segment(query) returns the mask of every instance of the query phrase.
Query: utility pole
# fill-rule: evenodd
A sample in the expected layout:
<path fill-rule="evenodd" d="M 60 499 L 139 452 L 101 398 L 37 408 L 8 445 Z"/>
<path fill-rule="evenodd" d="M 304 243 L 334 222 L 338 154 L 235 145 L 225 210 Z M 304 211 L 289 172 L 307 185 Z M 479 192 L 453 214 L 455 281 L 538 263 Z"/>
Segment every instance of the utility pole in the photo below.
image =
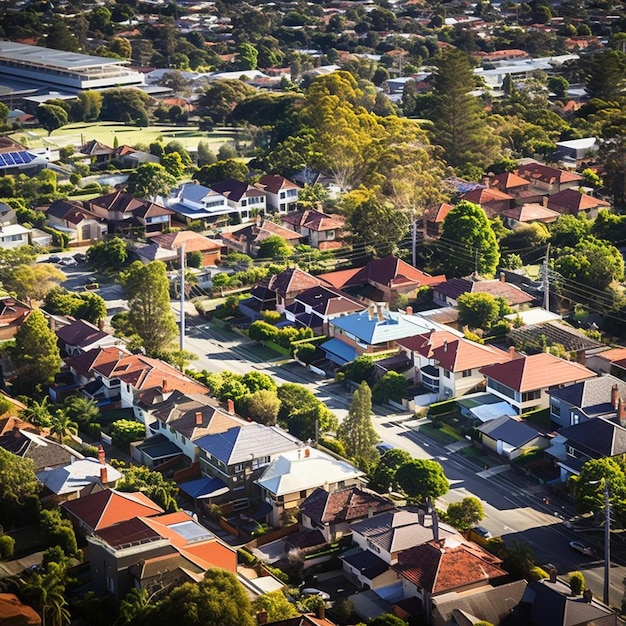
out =
<path fill-rule="evenodd" d="M 412 228 L 412 266 L 416 267 L 417 243 L 417 221 L 413 213 Z"/>
<path fill-rule="evenodd" d="M 543 306 L 544 310 L 549 311 L 549 271 L 549 263 L 550 243 L 548 243 L 543 265 L 543 281 L 544 297 Z"/>
<path fill-rule="evenodd" d="M 610 606 L 609 590 L 610 588 L 610 503 L 609 482 L 606 476 L 604 478 L 605 515 L 605 545 L 604 576 L 603 599 L 605 605 Z"/>
<path fill-rule="evenodd" d="M 179 247 L 180 253 L 180 267 L 181 271 L 180 280 L 180 348 L 181 352 L 185 350 L 185 314 L 184 310 L 185 300 L 185 247 L 184 244 Z"/>

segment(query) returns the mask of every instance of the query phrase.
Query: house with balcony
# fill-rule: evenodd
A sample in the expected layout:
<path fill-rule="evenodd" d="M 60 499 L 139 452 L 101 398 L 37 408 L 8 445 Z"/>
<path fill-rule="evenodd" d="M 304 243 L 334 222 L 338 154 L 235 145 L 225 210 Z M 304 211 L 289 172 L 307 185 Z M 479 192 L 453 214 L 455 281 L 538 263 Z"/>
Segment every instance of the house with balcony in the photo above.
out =
<path fill-rule="evenodd" d="M 304 500 L 318 488 L 322 487 L 330 491 L 361 484 L 364 473 L 347 461 L 335 458 L 318 449 L 306 445 L 283 453 L 270 463 L 256 481 L 262 492 L 262 497 L 272 508 L 268 522 L 275 527 L 280 527 L 282 514 L 291 509 L 298 509 Z"/>
<path fill-rule="evenodd" d="M 518 415 L 533 409 L 549 407 L 550 401 L 549 391 L 595 377 L 595 373 L 580 364 L 561 359 L 548 353 L 540 353 L 528 356 L 522 356 L 497 364 L 491 365 L 481 368 L 481 372 L 486 378 L 486 391 L 505 401 L 515 409 Z"/>
<path fill-rule="evenodd" d="M 266 194 L 266 207 L 268 211 L 273 213 L 284 214 L 295 209 L 301 187 L 290 181 L 282 176 L 271 174 L 266 174 L 259 179 L 255 185 Z"/>
<path fill-rule="evenodd" d="M 493 364 L 506 362 L 512 358 L 510 354 L 492 346 L 480 344 L 464 339 L 460 332 L 448 330 L 437 330 L 399 340 L 398 345 L 411 361 L 414 369 L 414 381 L 421 384 L 432 393 L 436 393 L 439 400 L 462 396 L 485 387 L 485 377 L 481 372 L 481 368 Z"/>
<path fill-rule="evenodd" d="M 349 533 L 351 525 L 370 517 L 395 509 L 394 503 L 389 499 L 374 492 L 358 486 L 351 486 L 331 491 L 319 487 L 301 503 L 302 524 L 304 528 L 312 530 L 319 530 L 326 541 L 330 543 Z"/>
<path fill-rule="evenodd" d="M 332 319 L 329 323 L 328 334 L 330 338 L 319 346 L 329 360 L 338 365 L 343 365 L 364 354 L 373 355 L 389 352 L 397 352 L 398 342 L 403 339 L 417 335 L 422 335 L 438 327 L 434 323 L 420 316 L 391 311 L 383 304 L 371 304 L 366 310 Z"/>
<path fill-rule="evenodd" d="M 105 220 L 83 207 L 81 203 L 68 200 L 56 200 L 45 209 L 46 221 L 48 225 L 68 235 L 71 243 L 87 245 L 94 241 L 99 241 L 107 231 L 107 224 Z"/>
<path fill-rule="evenodd" d="M 266 201 L 267 196 L 266 192 L 247 183 L 230 178 L 210 185 L 211 189 L 226 198 L 229 207 L 240 216 L 241 221 L 247 221 L 253 218 L 257 214 L 264 214 L 267 208 Z"/>
<path fill-rule="evenodd" d="M 185 183 L 172 190 L 166 202 L 167 207 L 173 211 L 179 219 L 187 223 L 191 221 L 215 221 L 221 218 L 226 218 L 237 212 L 229 203 L 226 197 L 213 189 L 194 183 Z"/>
<path fill-rule="evenodd" d="M 206 435 L 195 440 L 195 444 L 199 449 L 200 468 L 203 475 L 220 479 L 228 489 L 230 499 L 260 498 L 261 490 L 257 482 L 268 466 L 281 455 L 301 448 L 303 444 L 299 440 L 277 426 L 267 426 L 253 421 L 244 425 L 232 427 L 223 432 Z"/>
<path fill-rule="evenodd" d="M 282 223 L 300 234 L 309 245 L 320 250 L 328 250 L 340 248 L 343 244 L 343 232 L 345 228 L 345 220 L 344 216 L 327 214 L 321 211 L 312 209 L 308 209 L 285 215 L 282 219 Z"/>

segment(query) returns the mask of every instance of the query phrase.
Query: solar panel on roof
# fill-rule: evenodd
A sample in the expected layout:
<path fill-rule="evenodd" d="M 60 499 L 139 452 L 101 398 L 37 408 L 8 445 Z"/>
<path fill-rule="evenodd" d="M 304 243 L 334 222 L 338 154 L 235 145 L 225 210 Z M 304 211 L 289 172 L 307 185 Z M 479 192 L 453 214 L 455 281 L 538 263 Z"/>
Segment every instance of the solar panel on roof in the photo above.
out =
<path fill-rule="evenodd" d="M 31 162 L 35 159 L 35 156 L 25 151 L 20 152 L 12 152 L 0 153 L 0 167 L 9 167 L 22 164 L 27 164 Z"/>

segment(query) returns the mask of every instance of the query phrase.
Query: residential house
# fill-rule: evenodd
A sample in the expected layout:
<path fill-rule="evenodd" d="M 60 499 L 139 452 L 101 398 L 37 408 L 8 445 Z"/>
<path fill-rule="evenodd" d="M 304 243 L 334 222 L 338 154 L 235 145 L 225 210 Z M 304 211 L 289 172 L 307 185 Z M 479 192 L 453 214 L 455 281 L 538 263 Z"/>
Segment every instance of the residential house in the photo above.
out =
<path fill-rule="evenodd" d="M 356 486 L 352 486 L 330 492 L 323 488 L 319 487 L 309 496 L 303 502 L 300 507 L 303 527 L 312 530 L 319 530 L 327 542 L 335 541 L 350 532 L 350 525 L 374 515 L 393 510 L 395 506 L 392 501 L 372 491 Z"/>
<path fill-rule="evenodd" d="M 107 164 L 111 159 L 115 152 L 114 149 L 97 140 L 94 139 L 84 144 L 79 148 L 79 152 L 89 158 L 92 165 L 98 166 Z"/>
<path fill-rule="evenodd" d="M 621 379 L 626 381 L 626 348 L 612 348 L 598 353 L 594 355 L 590 355 L 587 360 L 588 367 L 599 374 L 608 373 Z"/>
<path fill-rule="evenodd" d="M 295 209 L 301 187 L 281 176 L 270 174 L 266 174 L 259 179 L 255 185 L 266 194 L 266 206 L 267 210 L 273 213 L 283 214 Z"/>
<path fill-rule="evenodd" d="M 258 300 L 259 296 L 266 298 L 270 298 L 270 293 L 274 294 L 275 302 L 275 309 L 281 313 L 294 303 L 297 296 L 310 288 L 319 286 L 323 282 L 317 277 L 315 277 L 295 266 L 285 270 L 266 279 L 258 285 L 261 289 L 252 297 Z M 263 287 L 269 293 L 266 295 L 262 295 Z"/>
<path fill-rule="evenodd" d="M 133 228 L 139 228 L 146 234 L 159 232 L 170 227 L 173 211 L 148 200 L 136 198 L 130 194 L 123 191 L 116 192 L 85 201 L 86 208 L 100 219 L 106 220 L 110 234 L 126 231 Z"/>
<path fill-rule="evenodd" d="M 200 465 L 202 473 L 207 476 L 219 478 L 230 491 L 230 500 L 255 497 L 261 493 L 256 481 L 270 464 L 282 454 L 299 448 L 303 445 L 298 439 L 276 426 L 266 426 L 253 421 L 245 425 L 232 427 L 223 432 L 206 435 L 195 440 L 195 444 L 200 450 Z"/>
<path fill-rule="evenodd" d="M 437 538 L 399 553 L 398 561 L 394 568 L 401 578 L 404 598 L 416 598 L 420 600 L 426 621 L 430 622 L 432 618 L 432 601 L 434 597 L 454 592 L 466 595 L 470 592 L 478 593 L 491 588 L 490 582 L 508 574 L 500 566 L 501 560 L 476 545 L 458 537 Z"/>
<path fill-rule="evenodd" d="M 114 150 L 113 157 L 116 161 L 118 161 L 122 169 L 135 169 L 144 164 L 149 163 L 153 163 L 160 164 L 160 157 L 144 151 L 138 150 L 127 145 L 122 145 Z"/>
<path fill-rule="evenodd" d="M 256 482 L 261 487 L 262 498 L 273 507 L 268 522 L 275 527 L 280 527 L 283 512 L 298 509 L 304 500 L 317 488 L 323 487 L 329 491 L 360 484 L 364 473 L 347 461 L 335 458 L 309 445 L 282 453 L 268 465 Z"/>
<path fill-rule="evenodd" d="M 383 258 L 370 261 L 364 267 L 338 271 L 319 275 L 318 278 L 336 288 L 372 302 L 384 302 L 392 305 L 397 302 L 398 295 L 402 294 L 409 298 L 414 298 L 422 287 L 433 287 L 445 281 L 445 276 L 432 276 L 392 255 Z"/>
<path fill-rule="evenodd" d="M 270 221 L 257 216 L 256 223 L 247 225 L 232 231 L 222 233 L 222 243 L 231 251 L 235 251 L 253 256 L 257 255 L 261 242 L 272 236 L 278 236 L 285 240 L 290 246 L 294 246 L 302 242 L 302 238 L 299 233 Z"/>
<path fill-rule="evenodd" d="M 250 219 L 258 213 L 263 214 L 266 209 L 266 193 L 259 189 L 247 183 L 230 178 L 210 185 L 211 189 L 226 198 L 228 204 L 239 216 L 242 221 L 246 221 Z"/>
<path fill-rule="evenodd" d="M 547 198 L 547 207 L 561 214 L 568 214 L 577 216 L 583 214 L 592 219 L 596 218 L 600 209 L 605 209 L 611 207 L 610 203 L 603 200 L 578 191 L 577 189 L 568 188 L 552 195 Z"/>
<path fill-rule="evenodd" d="M 565 427 L 598 417 L 612 417 L 618 409 L 620 398 L 626 397 L 626 383 L 618 378 L 610 375 L 602 375 L 549 391 L 550 401 L 550 418 L 558 428 Z"/>
<path fill-rule="evenodd" d="M 549 442 L 547 438 L 532 427 L 509 416 L 504 415 L 480 425 L 477 429 L 479 440 L 485 448 L 508 460 L 513 460 L 531 449 L 544 449 L 548 447 Z"/>
<path fill-rule="evenodd" d="M 512 283 L 506 282 L 505 276 L 502 272 L 499 279 L 491 280 L 483 280 L 471 278 L 453 278 L 433 286 L 433 302 L 441 306 L 458 306 L 458 297 L 466 293 L 487 293 L 495 297 L 501 297 L 514 310 L 518 310 L 522 307 L 533 302 L 536 299 Z"/>
<path fill-rule="evenodd" d="M 12 249 L 27 245 L 29 244 L 29 238 L 31 230 L 19 224 L 12 224 L 5 226 L 0 226 L 0 248 L 5 249 Z"/>
<path fill-rule="evenodd" d="M 329 322 L 337 317 L 365 310 L 366 305 L 342 291 L 322 285 L 318 285 L 302 292 L 296 296 L 294 302 L 284 309 L 286 319 L 295 323 L 296 327 L 308 327 L 321 334 L 327 334 Z"/>
<path fill-rule="evenodd" d="M 109 593 L 119 600 L 133 587 L 138 587 L 154 593 L 184 582 L 196 581 L 193 574 L 202 575 L 208 568 L 217 567 L 235 574 L 237 562 L 236 552 L 224 543 L 185 512 L 179 512 L 150 517 L 136 517 L 96 531 L 87 537 L 92 578 L 99 593 Z"/>
<path fill-rule="evenodd" d="M 405 550 L 433 540 L 435 534 L 441 538 L 450 537 L 460 537 L 455 529 L 438 521 L 435 515 L 426 515 L 423 510 L 414 511 L 406 509 L 401 509 L 377 514 L 350 525 L 354 547 L 344 553 L 341 557 L 344 572 L 361 589 L 378 589 L 398 583 L 398 574 L 390 567 L 397 563 L 399 554 Z"/>
<path fill-rule="evenodd" d="M 443 223 L 448 214 L 454 207 L 454 205 L 447 203 L 442 203 L 434 207 L 426 210 L 424 214 L 425 232 L 426 235 L 433 238 L 438 238 L 441 234 L 443 226 Z"/>
<path fill-rule="evenodd" d="M 489 345 L 483 345 L 464 339 L 460 333 L 446 330 L 437 330 L 399 340 L 397 345 L 407 356 L 413 365 L 415 382 L 420 383 L 427 389 L 436 394 L 439 400 L 465 395 L 485 385 L 485 378 L 481 371 L 484 366 L 505 362 L 511 359 L 510 354 Z"/>
<path fill-rule="evenodd" d="M 232 413 L 224 411 L 214 399 L 204 394 L 187 394 L 179 390 L 175 390 L 165 398 L 151 394 L 144 397 L 135 410 L 137 418 L 145 424 L 147 438 L 160 434 L 176 446 L 191 462 L 199 461 L 200 452 L 194 441 L 205 436 L 226 431 L 231 428 L 245 425 L 249 423 L 234 414 L 234 407 L 229 403 Z M 145 464 L 148 459 L 141 458 L 135 460 Z"/>
<path fill-rule="evenodd" d="M 87 245 L 94 241 L 99 241 L 107 230 L 107 223 L 77 202 L 68 200 L 56 200 L 45 210 L 46 218 L 48 225 L 68 235 L 70 243 L 83 244 Z"/>
<path fill-rule="evenodd" d="M 407 315 L 399 312 L 391 311 L 381 304 L 377 305 L 371 304 L 367 310 L 335 318 L 329 321 L 329 339 L 320 345 L 321 349 L 325 351 L 327 358 L 338 365 L 343 365 L 366 353 L 372 355 L 397 350 L 399 340 L 426 333 L 436 327 L 433 323 L 419 316 Z"/>
<path fill-rule="evenodd" d="M 18 300 L 10 296 L 5 296 L 0 298 L 0 340 L 5 340 L 12 339 L 33 310 L 29 305 Z"/>
<path fill-rule="evenodd" d="M 555 156 L 560 159 L 564 159 L 570 161 L 575 165 L 584 159 L 597 152 L 599 143 L 597 137 L 586 137 L 578 139 L 561 141 L 556 143 L 557 148 Z"/>
<path fill-rule="evenodd" d="M 0 437 L 0 448 L 12 453 L 22 458 L 32 460 L 35 473 L 48 469 L 61 468 L 84 457 L 72 449 L 28 429 L 14 429 Z"/>
<path fill-rule="evenodd" d="M 108 488 L 114 488 L 116 484 L 123 476 L 121 472 L 105 461 L 103 450 L 100 459 L 86 458 L 73 460 L 70 464 L 52 469 L 44 469 L 36 474 L 44 489 L 43 498 L 47 494 L 55 496 L 55 500 L 61 500 L 65 501 L 76 500 Z"/>
<path fill-rule="evenodd" d="M 182 217 L 186 221 L 209 220 L 214 221 L 238 212 L 231 206 L 225 196 L 214 190 L 196 183 L 185 183 L 172 190 L 166 202 L 167 206 L 176 213 L 178 217 Z"/>
<path fill-rule="evenodd" d="M 48 162 L 47 159 L 33 151 L 29 151 L 23 146 L 8 137 L 2 137 L 0 140 L 0 175 L 17 175 L 22 173 L 33 176 L 46 167 Z"/>
<path fill-rule="evenodd" d="M 511 196 L 518 201 L 528 202 L 528 196 L 530 184 L 528 180 L 521 177 L 512 172 L 504 172 L 499 174 L 490 176 L 486 180 L 487 184 L 489 188 L 497 190 Z"/>
<path fill-rule="evenodd" d="M 288 214 L 282 218 L 282 222 L 300 234 L 306 241 L 311 246 L 320 250 L 328 250 L 340 248 L 343 244 L 342 239 L 345 226 L 345 217 L 332 214 L 327 214 L 319 210 L 308 209 Z"/>
<path fill-rule="evenodd" d="M 123 345 L 120 339 L 102 330 L 93 324 L 85 320 L 79 319 L 75 319 L 67 325 L 61 326 L 55 330 L 62 355 L 70 356 L 87 352 L 91 350 L 116 346 Z"/>
<path fill-rule="evenodd" d="M 550 403 L 548 392 L 549 390 L 595 377 L 596 374 L 582 365 L 561 359 L 548 353 L 540 353 L 528 356 L 523 356 L 498 364 L 487 366 L 481 369 L 487 380 L 487 391 L 509 403 L 520 414 L 532 409 L 541 408 L 548 408 Z"/>
<path fill-rule="evenodd" d="M 0 202 L 0 225 L 2 227 L 17 223 L 17 217 L 15 209 L 3 202 Z"/>
<path fill-rule="evenodd" d="M 538 203 L 526 203 L 503 211 L 500 215 L 504 224 L 508 228 L 514 229 L 523 224 L 538 223 L 549 224 L 554 222 L 560 217 L 561 213 L 546 207 Z"/>
<path fill-rule="evenodd" d="M 217 242 L 192 231 L 184 230 L 170 233 L 154 235 L 149 238 L 150 245 L 137 251 L 140 259 L 149 262 L 158 258 L 165 262 L 173 261 L 178 263 L 180 255 L 180 248 L 183 248 L 185 253 L 198 252 L 202 255 L 201 267 L 220 265 L 221 259 L 221 245 Z"/>
<path fill-rule="evenodd" d="M 519 176 L 529 181 L 531 190 L 535 190 L 547 194 L 552 194 L 557 193 L 565 189 L 575 189 L 579 187 L 583 181 L 583 177 L 575 173 L 545 165 L 535 161 L 531 161 L 521 166 L 514 172 Z"/>
<path fill-rule="evenodd" d="M 301 614 L 295 617 L 285 619 L 271 622 L 264 622 L 269 626 L 336 626 L 336 624 L 325 617 L 325 607 L 320 607 L 317 611 L 317 616 L 311 613 Z M 263 624 L 263 619 L 268 619 L 263 617 L 264 613 L 260 612 L 257 616 L 257 624 Z"/>
<path fill-rule="evenodd" d="M 105 489 L 90 494 L 75 500 L 65 502 L 60 506 L 63 511 L 72 522 L 76 530 L 82 537 L 110 526 L 139 517 L 150 517 L 164 513 L 163 509 L 141 492 L 123 492 L 112 489 Z"/>
<path fill-rule="evenodd" d="M 460 199 L 468 201 L 481 206 L 489 219 L 492 219 L 513 206 L 515 201 L 513 196 L 498 189 L 478 187 L 461 195 Z"/>

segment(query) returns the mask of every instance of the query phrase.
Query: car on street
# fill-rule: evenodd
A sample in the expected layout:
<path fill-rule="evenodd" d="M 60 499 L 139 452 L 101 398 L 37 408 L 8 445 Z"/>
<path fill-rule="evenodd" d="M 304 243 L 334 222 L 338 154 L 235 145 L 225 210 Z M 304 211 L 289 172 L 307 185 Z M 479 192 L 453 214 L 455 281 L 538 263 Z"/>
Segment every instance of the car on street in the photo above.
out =
<path fill-rule="evenodd" d="M 390 450 L 394 449 L 394 446 L 388 443 L 380 443 L 376 445 L 376 448 L 381 455 L 382 456 L 383 455 Z"/>
<path fill-rule="evenodd" d="M 301 595 L 306 596 L 319 596 L 322 600 L 326 601 L 330 600 L 330 595 L 327 593 L 319 589 L 311 587 L 308 587 L 301 589 Z"/>
<path fill-rule="evenodd" d="M 58 262 L 62 259 L 57 255 L 51 255 L 47 260 L 48 263 L 60 263 Z"/>
<path fill-rule="evenodd" d="M 59 265 L 68 266 L 74 266 L 78 265 L 78 262 L 72 257 L 64 257 L 60 259 L 59 259 L 58 263 Z"/>
<path fill-rule="evenodd" d="M 586 556 L 594 556 L 594 549 L 590 546 L 587 545 L 580 541 L 574 541 L 569 541 L 569 546 L 574 550 Z"/>
<path fill-rule="evenodd" d="M 77 262 L 78 263 L 85 263 L 87 260 L 87 255 L 83 253 L 75 253 L 73 257 Z"/>

